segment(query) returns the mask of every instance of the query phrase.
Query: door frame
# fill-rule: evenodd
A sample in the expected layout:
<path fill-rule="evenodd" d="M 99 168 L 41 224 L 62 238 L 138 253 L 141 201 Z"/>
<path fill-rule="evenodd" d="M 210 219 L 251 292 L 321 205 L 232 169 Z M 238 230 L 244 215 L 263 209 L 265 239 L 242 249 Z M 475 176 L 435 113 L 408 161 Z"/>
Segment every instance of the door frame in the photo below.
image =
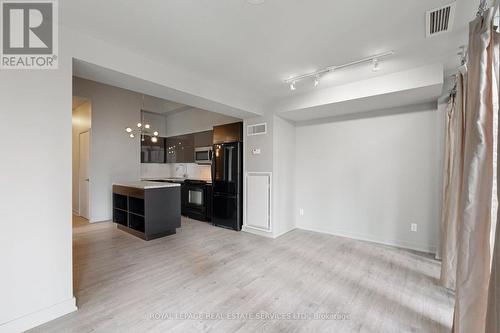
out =
<path fill-rule="evenodd" d="M 80 172 L 81 172 L 80 167 L 80 161 L 81 153 L 80 155 L 81 139 L 81 135 L 87 133 L 89 137 L 88 141 L 88 145 L 89 157 L 87 163 L 89 179 L 90 179 L 90 170 L 91 162 L 90 164 L 91 156 L 91 140 L 92 136 L 91 133 L 91 129 L 78 133 L 78 216 L 82 217 L 81 213 L 82 209 L 81 204 L 81 184 L 80 179 L 81 181 Z M 87 201 L 88 211 L 88 219 L 90 223 L 92 218 L 91 209 L 91 201 L 90 180 L 88 183 L 88 194 L 87 198 L 88 202 Z"/>

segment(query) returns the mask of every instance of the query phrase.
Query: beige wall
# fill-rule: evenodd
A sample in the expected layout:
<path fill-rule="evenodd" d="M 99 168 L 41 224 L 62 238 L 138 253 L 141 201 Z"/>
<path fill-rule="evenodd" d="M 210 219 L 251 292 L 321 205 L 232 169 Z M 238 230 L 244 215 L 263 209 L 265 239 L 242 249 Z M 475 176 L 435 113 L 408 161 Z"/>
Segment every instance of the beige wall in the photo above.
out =
<path fill-rule="evenodd" d="M 79 136 L 80 134 L 90 130 L 91 126 L 91 102 L 86 102 L 73 109 L 72 116 L 72 184 L 73 188 L 72 193 L 72 201 L 73 211 L 78 214 L 79 212 Z"/>

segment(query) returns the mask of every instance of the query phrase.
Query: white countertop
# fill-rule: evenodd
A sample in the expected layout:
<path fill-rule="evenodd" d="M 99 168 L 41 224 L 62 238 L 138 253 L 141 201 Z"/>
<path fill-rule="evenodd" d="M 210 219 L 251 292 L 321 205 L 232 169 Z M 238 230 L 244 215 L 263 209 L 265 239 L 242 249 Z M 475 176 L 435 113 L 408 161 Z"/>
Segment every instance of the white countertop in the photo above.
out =
<path fill-rule="evenodd" d="M 187 179 L 200 180 L 206 181 L 208 185 L 209 184 L 213 183 L 211 179 L 206 179 L 188 178 L 184 178 L 166 177 L 149 177 L 147 178 L 141 178 L 141 181 L 145 181 L 162 180 L 166 181 L 183 182 Z"/>
<path fill-rule="evenodd" d="M 179 187 L 180 185 L 181 184 L 171 183 L 154 182 L 150 181 L 132 181 L 130 182 L 122 182 L 112 184 L 115 185 L 140 189 L 145 189 L 143 190 L 150 189 L 166 188 L 173 187 Z"/>

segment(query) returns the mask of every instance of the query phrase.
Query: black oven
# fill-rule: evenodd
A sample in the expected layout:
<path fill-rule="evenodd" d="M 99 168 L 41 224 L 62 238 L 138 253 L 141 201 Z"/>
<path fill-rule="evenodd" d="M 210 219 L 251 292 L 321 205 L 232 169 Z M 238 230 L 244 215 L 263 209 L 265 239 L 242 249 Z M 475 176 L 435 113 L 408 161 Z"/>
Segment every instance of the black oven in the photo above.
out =
<path fill-rule="evenodd" d="M 182 210 L 184 215 L 197 220 L 206 221 L 211 221 L 211 184 L 207 184 L 207 182 L 199 180 L 192 180 L 186 179 L 182 185 Z"/>

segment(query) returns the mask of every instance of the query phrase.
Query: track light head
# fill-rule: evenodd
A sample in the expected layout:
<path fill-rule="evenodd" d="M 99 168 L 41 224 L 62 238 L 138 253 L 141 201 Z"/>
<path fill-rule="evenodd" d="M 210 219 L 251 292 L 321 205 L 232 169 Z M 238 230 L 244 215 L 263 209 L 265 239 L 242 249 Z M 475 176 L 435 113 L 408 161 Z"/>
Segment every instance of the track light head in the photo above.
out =
<path fill-rule="evenodd" d="M 291 82 L 290 86 L 290 90 L 294 91 L 295 89 L 296 91 L 295 81 Z"/>
<path fill-rule="evenodd" d="M 372 62 L 373 64 L 373 70 L 374 72 L 378 72 L 380 69 L 379 62 L 377 58 L 374 58 Z"/>
<path fill-rule="evenodd" d="M 314 87 L 317 87 L 320 83 L 320 77 L 318 74 L 315 78 L 314 83 Z"/>

